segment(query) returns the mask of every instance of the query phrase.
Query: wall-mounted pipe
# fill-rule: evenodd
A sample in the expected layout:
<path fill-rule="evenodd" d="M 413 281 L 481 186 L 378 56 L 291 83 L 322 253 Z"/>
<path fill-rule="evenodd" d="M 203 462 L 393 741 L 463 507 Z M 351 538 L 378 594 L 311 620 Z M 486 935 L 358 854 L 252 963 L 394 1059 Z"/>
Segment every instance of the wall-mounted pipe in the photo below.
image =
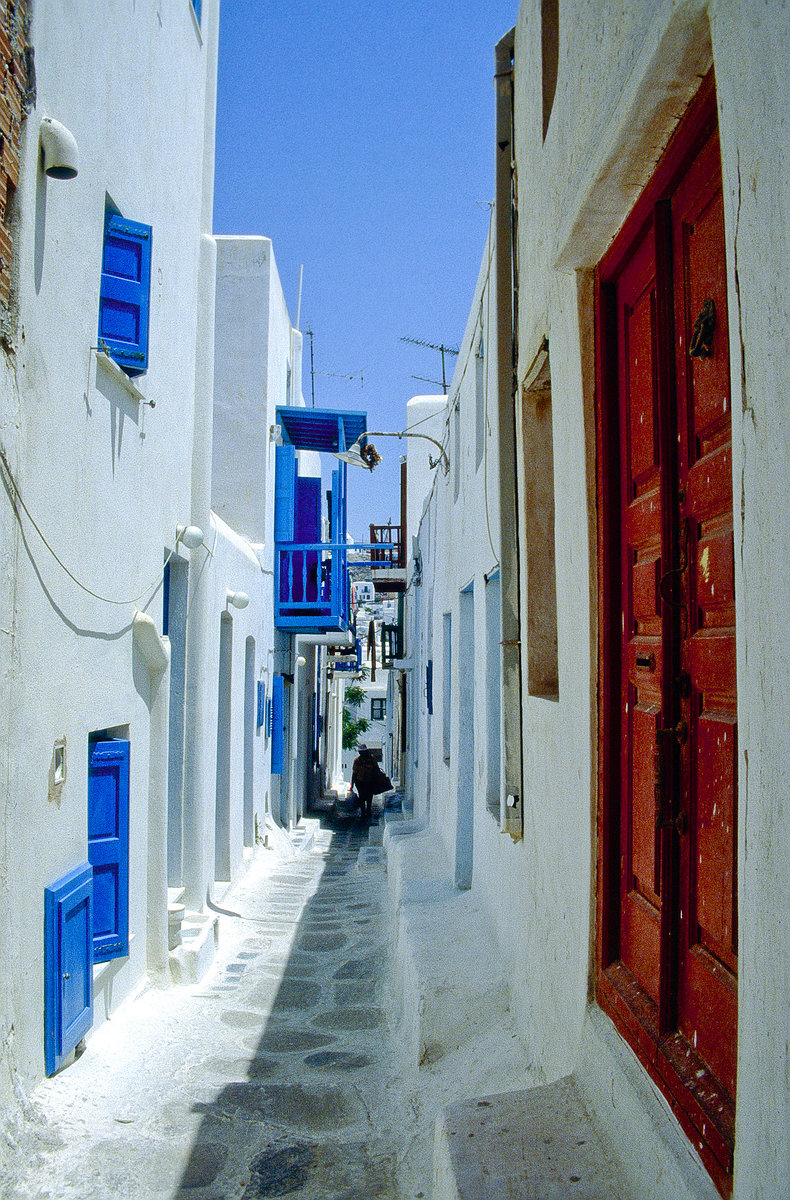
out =
<path fill-rule="evenodd" d="M 517 462 L 517 435 L 515 418 L 517 313 L 516 203 L 515 190 L 513 83 L 515 32 L 514 28 L 499 41 L 495 53 L 496 115 L 495 214 L 496 303 L 497 321 L 497 386 L 498 406 L 501 596 L 502 670 L 505 791 L 507 801 L 504 825 L 515 838 L 523 833 L 522 704 L 520 621 L 520 579 Z"/>
<path fill-rule="evenodd" d="M 43 169 L 48 177 L 65 180 L 74 178 L 78 175 L 79 153 L 75 137 L 63 124 L 45 115 L 41 122 L 39 136 L 43 159 Z"/>

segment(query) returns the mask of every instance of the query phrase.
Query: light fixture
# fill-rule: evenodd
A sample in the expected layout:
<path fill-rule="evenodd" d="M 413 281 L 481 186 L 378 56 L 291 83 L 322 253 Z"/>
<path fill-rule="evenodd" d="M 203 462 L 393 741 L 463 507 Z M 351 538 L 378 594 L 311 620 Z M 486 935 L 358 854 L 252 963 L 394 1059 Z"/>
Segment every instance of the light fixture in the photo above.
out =
<path fill-rule="evenodd" d="M 43 156 L 43 167 L 47 176 L 58 179 L 71 179 L 77 176 L 79 156 L 76 140 L 71 132 L 59 122 L 49 117 L 43 117 L 40 127 L 40 140 Z"/>
<path fill-rule="evenodd" d="M 418 437 L 431 442 L 439 449 L 439 457 L 435 460 L 428 456 L 432 469 L 441 464 L 445 476 L 449 471 L 449 461 L 446 451 L 440 442 L 426 434 L 407 431 L 365 431 L 347 450 L 334 452 L 334 456 L 342 461 L 355 466 L 359 466 L 372 471 L 377 463 L 368 461 L 364 458 L 362 442 L 363 438 L 384 436 L 402 438 Z"/>
<path fill-rule="evenodd" d="M 226 600 L 227 604 L 232 606 L 237 609 L 244 609 L 250 604 L 250 598 L 248 594 L 242 591 L 235 591 L 227 590 L 226 595 Z"/>
<path fill-rule="evenodd" d="M 204 536 L 202 529 L 194 525 L 184 525 L 180 524 L 176 526 L 176 544 L 181 543 L 188 549 L 195 549 L 203 544 Z"/>

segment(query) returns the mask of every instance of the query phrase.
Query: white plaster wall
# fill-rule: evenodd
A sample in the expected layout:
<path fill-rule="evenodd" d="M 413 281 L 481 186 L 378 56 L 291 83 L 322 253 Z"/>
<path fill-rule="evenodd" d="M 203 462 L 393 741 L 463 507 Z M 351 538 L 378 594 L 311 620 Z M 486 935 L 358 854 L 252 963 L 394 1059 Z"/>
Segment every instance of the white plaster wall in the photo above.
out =
<path fill-rule="evenodd" d="M 17 481 L 28 509 L 62 563 L 87 587 L 120 605 L 92 598 L 69 578 L 25 518 L 16 576 L 14 657 L 8 729 L 9 761 L 5 818 L 9 861 L 4 903 L 12 905 L 13 966 L 4 975 L 4 1018 L 15 1027 L 15 1058 L 25 1078 L 42 1072 L 43 888 L 86 857 L 86 790 L 88 733 L 95 728 L 128 727 L 131 740 L 130 925 L 133 936 L 129 961 L 118 963 L 112 999 L 120 1001 L 145 975 L 150 677 L 131 638 L 134 605 L 148 609 L 161 630 L 161 573 L 164 552 L 174 545 L 176 524 L 189 519 L 196 342 L 198 249 L 206 202 L 204 150 L 213 126 L 216 3 L 203 3 L 204 45 L 188 5 L 166 7 L 155 0 L 105 7 L 99 23 L 90 0 L 76 0 L 65 14 L 61 5 L 41 0 L 34 6 L 31 35 L 37 71 L 37 105 L 27 118 L 17 197 L 19 324 L 14 365 L 19 399 Z M 149 369 L 138 386 L 155 408 L 143 406 L 95 363 L 104 210 L 107 195 L 127 217 L 153 225 Z M 38 168 L 38 126 L 45 113 L 70 128 L 80 148 L 80 174 L 72 181 L 47 180 Z M 67 741 L 67 779 L 58 801 L 47 799 L 53 741 L 61 736 Z M 99 996 L 96 1017 L 105 1011 Z"/>
<path fill-rule="evenodd" d="M 495 319 L 490 256 L 486 246 L 458 361 L 447 397 L 416 398 L 409 403 L 407 424 L 411 426 L 432 412 L 435 416 L 415 428 L 444 442 L 450 459 L 450 474 L 428 468 L 426 448 L 418 441 L 409 442 L 408 475 L 409 528 L 417 530 L 423 569 L 421 585 L 411 583 L 407 597 L 407 650 L 414 662 L 409 687 L 417 745 L 412 748 L 415 815 L 428 814 L 453 861 L 456 845 L 459 744 L 471 733 L 462 723 L 458 694 L 461 678 L 473 675 L 475 715 L 473 890 L 478 877 L 478 856 L 499 830 L 486 808 L 486 736 L 487 707 L 485 691 L 485 575 L 498 567 L 499 522 L 496 394 Z M 452 626 L 451 754 L 448 762 L 443 754 L 443 614 L 450 613 Z M 471 583 L 474 588 L 474 661 L 466 661 L 459 652 L 459 593 Z M 484 402 L 486 406 L 484 452 L 478 466 L 476 448 L 477 353 L 482 329 L 484 340 Z M 425 682 L 428 659 L 433 661 L 433 715 L 428 714 Z M 459 409 L 460 439 L 455 441 L 455 411 Z M 458 499 L 454 498 L 458 473 Z"/>
<path fill-rule="evenodd" d="M 276 422 L 276 406 L 303 402 L 300 391 L 301 369 L 301 336 L 292 331 L 270 239 L 263 237 L 219 236 L 217 242 L 216 344 L 212 475 L 212 505 L 220 517 L 254 543 L 270 543 L 273 524 L 271 501 L 273 495 L 274 445 L 270 440 L 270 426 Z M 292 400 L 287 391 L 288 365 L 292 370 Z"/>
<path fill-rule="evenodd" d="M 496 926 L 522 1034 L 546 1080 L 605 1061 L 587 1095 L 613 1142 L 630 1161 L 629 1130 L 640 1128 L 656 1139 L 644 1156 L 654 1174 L 642 1194 L 710 1194 L 711 1187 L 633 1055 L 612 1053 L 609 1023 L 588 1006 L 594 914 L 596 689 L 595 444 L 593 414 L 592 270 L 622 224 L 710 62 L 716 69 L 724 184 L 732 376 L 739 716 L 739 1046 L 735 1197 L 782 1195 L 790 1172 L 790 980 L 788 742 L 786 717 L 790 639 L 785 629 L 788 588 L 788 366 L 782 348 L 788 335 L 788 193 L 790 104 L 786 82 L 790 27 L 785 6 L 673 0 L 614 6 L 600 2 L 560 5 L 560 74 L 546 142 L 541 135 L 540 4 L 523 0 L 516 35 L 516 155 L 519 179 L 519 379 L 523 378 L 544 337 L 550 340 L 552 398 L 559 675 L 559 700 L 524 697 L 524 842 L 512 844 L 476 796 L 473 889 L 485 894 Z M 413 774 L 416 805 L 430 785 L 432 818 L 453 855 L 457 780 L 441 753 L 441 615 L 452 612 L 455 656 L 458 589 L 474 578 L 477 619 L 480 573 L 486 570 L 479 492 L 467 469 L 475 431 L 461 420 L 462 500 L 453 505 L 451 483 L 436 488 L 419 530 L 425 571 L 420 598 L 410 589 L 408 627 L 419 659 L 431 612 L 435 704 L 430 730 L 413 680 L 419 727 Z M 464 397 L 462 353 L 449 398 Z M 410 515 L 426 494 L 414 486 Z M 453 713 L 453 752 L 460 732 Z M 483 721 L 477 694 L 476 731 Z M 459 684 L 454 662 L 453 701 Z"/>
<path fill-rule="evenodd" d="M 210 603 L 213 611 L 214 645 L 208 649 L 212 667 L 207 679 L 208 695 L 214 699 L 207 709 L 213 720 L 205 733 L 216 738 L 219 676 L 219 642 L 222 613 L 227 611 L 232 617 L 232 650 L 230 742 L 230 844 L 231 880 L 235 880 L 243 870 L 245 846 L 243 824 L 246 639 L 251 635 L 255 640 L 255 680 L 264 679 L 270 696 L 273 670 L 273 594 L 271 574 L 263 569 L 260 560 L 248 541 L 215 516 L 212 520 L 212 557 L 209 570 Z M 262 833 L 271 781 L 270 743 L 264 727 L 258 728 L 256 723 L 253 735 L 253 810 Z M 250 598 L 250 604 L 242 610 L 227 604 L 228 590 L 245 592 Z M 201 834 L 213 841 L 214 828 L 212 815 L 210 827 Z M 212 872 L 206 880 L 206 888 L 213 888 L 214 876 Z"/>

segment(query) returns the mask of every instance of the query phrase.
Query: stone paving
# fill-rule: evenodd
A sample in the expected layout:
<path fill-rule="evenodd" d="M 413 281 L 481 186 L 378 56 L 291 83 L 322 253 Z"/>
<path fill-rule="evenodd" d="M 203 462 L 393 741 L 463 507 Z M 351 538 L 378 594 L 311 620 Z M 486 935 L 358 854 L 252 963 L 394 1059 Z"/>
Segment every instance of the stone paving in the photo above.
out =
<path fill-rule="evenodd" d="M 213 971 L 198 986 L 150 992 L 127 1004 L 91 1038 L 82 1058 L 37 1089 L 31 1105 L 40 1129 L 37 1149 L 14 1182 L 7 1180 L 0 1194 L 18 1200 L 238 1200 L 285 1196 L 297 1200 L 402 1200 L 423 1195 L 412 1179 L 407 1191 L 398 1189 L 399 1161 L 414 1136 L 414 1112 L 403 1089 L 400 1057 L 388 1030 L 386 983 L 390 929 L 385 871 L 380 852 L 365 851 L 367 831 L 354 826 L 340 831 L 321 830 L 313 847 L 286 862 L 261 849 L 243 881 L 222 900 L 220 951 Z"/>

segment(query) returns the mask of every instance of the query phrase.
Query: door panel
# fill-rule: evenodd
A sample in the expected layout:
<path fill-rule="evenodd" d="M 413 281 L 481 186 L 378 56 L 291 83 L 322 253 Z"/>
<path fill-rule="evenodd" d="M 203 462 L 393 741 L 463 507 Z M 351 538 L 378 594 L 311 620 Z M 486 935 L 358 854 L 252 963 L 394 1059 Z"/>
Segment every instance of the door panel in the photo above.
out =
<path fill-rule="evenodd" d="M 732 1095 L 735 1087 L 736 1010 L 736 758 L 735 617 L 726 282 L 718 139 L 712 135 L 673 196 L 676 319 L 678 328 L 676 363 L 679 442 L 680 520 L 687 531 L 688 561 L 682 580 L 681 671 L 689 680 L 681 716 L 688 722 L 689 738 L 683 754 L 680 804 L 688 819 L 688 834 L 680 839 L 679 958 L 678 1023 L 682 1032 Z M 712 300 L 716 319 L 707 354 L 690 355 L 697 317 Z"/>
<path fill-rule="evenodd" d="M 622 896 L 621 959 L 651 998 L 658 1003 L 660 935 L 660 847 L 655 825 L 655 763 L 661 714 L 660 673 L 654 667 L 661 648 L 661 624 L 658 595 L 661 548 L 661 513 L 657 415 L 658 384 L 656 350 L 655 264 L 652 228 L 646 235 L 623 274 L 618 286 L 621 471 L 621 493 L 625 500 L 621 552 L 623 665 L 621 691 L 624 716 L 621 762 L 621 820 Z"/>
<path fill-rule="evenodd" d="M 669 154 L 599 269 L 600 473 L 602 580 L 601 880 L 599 997 L 671 1103 L 724 1193 L 731 1187 L 737 1023 L 737 753 L 734 566 L 727 301 L 720 163 L 712 77 L 692 118 Z"/>
<path fill-rule="evenodd" d="M 127 955 L 129 939 L 128 889 L 129 877 L 129 741 L 112 739 L 92 742 L 90 746 L 88 778 L 88 858 L 93 870 L 93 900 L 94 960 L 98 962 Z"/>

